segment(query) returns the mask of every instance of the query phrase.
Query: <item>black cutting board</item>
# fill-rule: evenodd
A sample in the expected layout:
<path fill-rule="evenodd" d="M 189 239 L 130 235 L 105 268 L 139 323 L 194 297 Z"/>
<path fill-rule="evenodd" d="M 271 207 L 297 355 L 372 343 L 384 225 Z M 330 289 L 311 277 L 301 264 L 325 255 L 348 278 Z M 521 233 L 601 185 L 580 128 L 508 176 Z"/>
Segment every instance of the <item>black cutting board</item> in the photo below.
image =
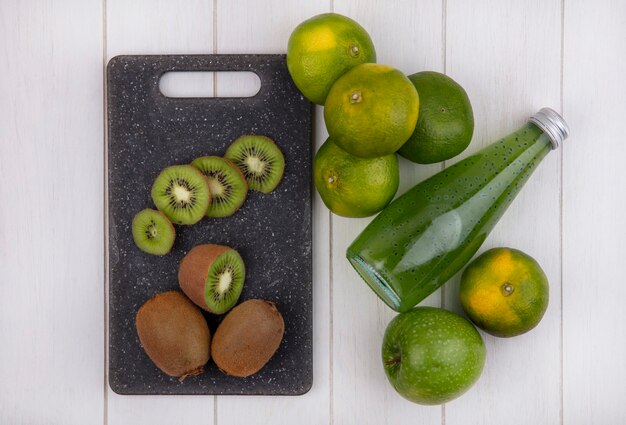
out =
<path fill-rule="evenodd" d="M 295 395 L 307 392 L 312 383 L 312 270 L 311 207 L 312 105 L 298 91 L 289 76 L 284 55 L 160 55 L 156 56 L 116 56 L 107 66 L 108 134 L 108 224 L 109 338 L 109 384 L 119 394 L 240 394 Z M 182 383 L 158 370 L 142 349 L 135 328 L 135 314 L 144 302 L 159 292 L 178 289 L 177 272 L 180 260 L 193 246 L 204 243 L 215 243 L 230 246 L 239 251 L 246 265 L 247 275 L 240 301 L 253 298 L 272 300 L 285 318 L 285 336 L 276 354 L 260 372 L 248 378 L 226 377 L 211 360 L 201 375 L 187 379 Z M 173 164 L 187 164 L 197 157 L 207 155 L 222 155 L 233 140 L 244 134 L 261 134 L 272 138 L 283 152 L 286 164 L 283 180 L 272 194 L 263 194 L 251 191 L 242 208 L 229 218 L 205 218 L 194 226 L 176 226 L 176 241 L 171 252 L 162 258 L 143 253 L 134 244 L 131 232 L 131 220 L 137 212 L 147 207 L 154 208 L 150 195 L 151 184 L 162 169 Z M 167 98 L 159 91 L 159 79 L 167 71 L 253 71 L 262 82 L 256 96 L 244 98 Z M 205 313 L 212 334 L 222 318 Z"/>

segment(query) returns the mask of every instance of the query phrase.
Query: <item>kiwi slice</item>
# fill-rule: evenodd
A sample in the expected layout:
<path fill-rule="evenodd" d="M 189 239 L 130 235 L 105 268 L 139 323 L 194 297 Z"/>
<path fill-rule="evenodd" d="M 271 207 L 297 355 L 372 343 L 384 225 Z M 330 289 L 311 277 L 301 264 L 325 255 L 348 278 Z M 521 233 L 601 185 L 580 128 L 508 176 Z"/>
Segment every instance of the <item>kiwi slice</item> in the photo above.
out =
<path fill-rule="evenodd" d="M 238 168 L 228 159 L 216 156 L 206 156 L 195 159 L 191 164 L 201 172 L 208 178 L 209 186 L 212 200 L 206 212 L 207 217 L 226 217 L 235 213 L 242 205 L 246 198 L 248 190 L 248 186 L 244 176 Z"/>
<path fill-rule="evenodd" d="M 241 257 L 238 252 L 227 246 L 212 244 L 202 244 L 194 247 L 185 255 L 180 264 L 178 274 L 179 284 L 184 293 L 198 306 L 214 314 L 223 314 L 235 305 L 242 291 L 245 278 L 245 266 Z"/>
<path fill-rule="evenodd" d="M 229 375 L 240 377 L 245 377 L 256 373 L 266 365 L 278 349 L 283 338 L 285 326 L 282 316 L 273 303 L 269 301 L 257 299 L 252 299 L 245 301 L 230 311 L 222 321 L 215 332 L 211 347 L 211 356 L 220 370 Z"/>
<path fill-rule="evenodd" d="M 162 212 L 151 209 L 144 209 L 135 215 L 132 222 L 132 233 L 134 241 L 138 248 L 147 253 L 161 256 L 169 253 L 174 243 L 176 234 L 174 227 L 168 218 Z"/>
<path fill-rule="evenodd" d="M 285 162 L 283 154 L 273 141 L 269 137 L 258 135 L 244 135 L 235 140 L 226 151 L 225 157 L 231 160 L 243 173 L 250 189 L 265 193 L 269 193 L 273 191 L 282 179 L 284 171 Z"/>
<path fill-rule="evenodd" d="M 136 328 L 141 345 L 148 356 L 161 371 L 182 381 L 187 377 L 200 374 L 203 370 L 210 357 L 210 343 L 211 337 L 209 329 L 200 309 L 181 293 L 177 291 L 168 291 L 154 296 L 144 303 L 137 312 L 136 319 Z"/>
<path fill-rule="evenodd" d="M 152 199 L 157 208 L 161 211 L 175 224 L 184 224 L 188 225 L 197 223 L 205 214 L 211 202 L 210 190 L 206 176 L 190 165 L 176 165 L 165 168 L 154 181 L 151 192 Z"/>

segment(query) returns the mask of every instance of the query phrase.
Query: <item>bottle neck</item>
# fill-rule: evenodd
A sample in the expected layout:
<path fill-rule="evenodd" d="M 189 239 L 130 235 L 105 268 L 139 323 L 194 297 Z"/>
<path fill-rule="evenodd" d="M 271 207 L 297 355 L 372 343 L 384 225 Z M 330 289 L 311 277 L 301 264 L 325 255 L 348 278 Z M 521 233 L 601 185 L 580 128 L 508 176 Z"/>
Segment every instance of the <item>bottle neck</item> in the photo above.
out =
<path fill-rule="evenodd" d="M 550 108 L 543 108 L 527 120 L 538 127 L 549 139 L 552 145 L 552 149 L 556 149 L 569 135 L 569 127 L 565 121 L 557 112 Z"/>
<path fill-rule="evenodd" d="M 531 138 L 533 145 L 537 145 L 531 149 L 541 151 L 545 150 L 544 154 L 540 156 L 542 158 L 550 152 L 556 148 L 554 143 L 550 137 L 538 126 L 534 123 L 529 121 L 523 128 L 532 135 Z"/>

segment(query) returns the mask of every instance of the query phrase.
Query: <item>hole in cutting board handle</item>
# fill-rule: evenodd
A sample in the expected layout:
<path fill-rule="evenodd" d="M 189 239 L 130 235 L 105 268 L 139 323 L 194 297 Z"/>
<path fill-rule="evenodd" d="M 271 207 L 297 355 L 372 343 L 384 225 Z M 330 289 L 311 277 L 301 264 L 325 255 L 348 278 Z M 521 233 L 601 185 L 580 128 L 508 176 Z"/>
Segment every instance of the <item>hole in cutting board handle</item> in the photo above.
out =
<path fill-rule="evenodd" d="M 163 74 L 159 81 L 159 89 L 164 96 L 172 98 L 199 98 L 197 97 L 222 98 L 253 97 L 259 92 L 261 85 L 260 78 L 254 72 L 246 71 L 218 71 L 214 72 L 196 71 L 170 71 Z"/>

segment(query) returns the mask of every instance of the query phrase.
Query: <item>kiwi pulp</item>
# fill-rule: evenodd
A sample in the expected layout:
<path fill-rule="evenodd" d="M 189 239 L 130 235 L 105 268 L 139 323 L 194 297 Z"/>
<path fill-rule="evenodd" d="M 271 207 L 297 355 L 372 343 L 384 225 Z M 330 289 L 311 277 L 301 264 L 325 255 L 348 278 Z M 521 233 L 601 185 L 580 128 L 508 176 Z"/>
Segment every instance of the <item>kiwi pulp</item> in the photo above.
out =
<path fill-rule="evenodd" d="M 225 157 L 232 161 L 241 171 L 244 175 L 250 189 L 266 193 L 272 192 L 280 182 L 283 176 L 285 164 L 284 156 L 280 150 L 272 140 L 266 136 L 256 135 L 244 135 L 235 140 L 229 147 L 225 153 Z"/>
<path fill-rule="evenodd" d="M 226 374 L 239 377 L 245 377 L 256 373 L 267 364 L 277 350 L 282 340 L 284 333 L 284 320 L 273 302 L 257 299 L 253 299 L 245 301 L 231 310 L 222 321 L 215 332 L 211 348 L 211 356 L 218 367 Z"/>
<path fill-rule="evenodd" d="M 178 276 L 179 284 L 184 293 L 198 306 L 214 314 L 223 314 L 235 305 L 242 291 L 245 278 L 245 265 L 238 252 L 227 246 L 212 244 L 203 244 L 196 246 L 189 251 L 182 260 L 179 267 Z"/>
<path fill-rule="evenodd" d="M 210 357 L 210 345 L 211 335 L 207 324 L 200 310 L 186 297 L 178 291 L 170 291 L 155 295 L 143 304 L 139 309 L 136 316 L 136 328 L 141 344 L 149 358 L 153 361 L 158 368 L 170 376 L 177 377 L 181 382 L 187 377 L 201 374 Z"/>
<path fill-rule="evenodd" d="M 170 252 L 175 240 L 175 231 L 174 227 L 170 221 L 162 212 L 151 209 L 144 209 L 135 215 L 132 222 L 132 233 L 134 241 L 138 248 L 143 251 L 150 254 L 162 256 Z"/>
<path fill-rule="evenodd" d="M 211 202 L 210 190 L 207 178 L 195 168 L 190 165 L 174 165 L 164 169 L 155 180 L 151 192 L 153 201 L 157 208 L 161 211 L 175 224 L 184 224 L 188 225 L 197 223 L 205 214 Z"/>
<path fill-rule="evenodd" d="M 242 205 L 246 198 L 248 190 L 248 186 L 244 176 L 241 172 L 230 160 L 215 156 L 206 156 L 195 159 L 191 164 L 207 177 L 212 199 L 206 213 L 207 217 L 226 217 L 235 213 Z"/>

